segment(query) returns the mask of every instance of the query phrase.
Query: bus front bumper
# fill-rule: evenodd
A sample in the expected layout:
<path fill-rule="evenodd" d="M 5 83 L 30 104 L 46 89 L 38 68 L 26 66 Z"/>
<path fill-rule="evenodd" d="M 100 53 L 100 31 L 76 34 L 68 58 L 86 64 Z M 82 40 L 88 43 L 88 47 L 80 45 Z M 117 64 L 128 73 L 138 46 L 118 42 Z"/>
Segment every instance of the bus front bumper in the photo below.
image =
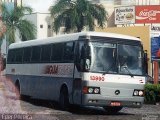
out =
<path fill-rule="evenodd" d="M 87 106 L 102 106 L 100 107 L 109 106 L 114 106 L 129 107 L 138 108 L 142 107 L 144 99 L 144 97 L 110 97 L 108 96 L 104 97 L 97 95 L 94 96 L 94 95 L 83 94 L 82 99 L 82 105 Z"/>

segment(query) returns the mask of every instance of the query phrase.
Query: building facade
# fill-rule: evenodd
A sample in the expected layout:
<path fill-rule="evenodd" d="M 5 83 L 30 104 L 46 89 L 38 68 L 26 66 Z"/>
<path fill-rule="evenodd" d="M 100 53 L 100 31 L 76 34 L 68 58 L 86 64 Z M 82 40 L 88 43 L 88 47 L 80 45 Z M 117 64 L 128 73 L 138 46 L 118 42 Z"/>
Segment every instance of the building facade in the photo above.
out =
<path fill-rule="evenodd" d="M 29 15 L 24 16 L 26 17 L 24 18 L 32 22 L 36 27 L 37 31 L 36 38 L 39 39 L 49 37 L 56 35 L 55 34 L 52 29 L 52 20 L 49 13 L 33 13 Z"/>

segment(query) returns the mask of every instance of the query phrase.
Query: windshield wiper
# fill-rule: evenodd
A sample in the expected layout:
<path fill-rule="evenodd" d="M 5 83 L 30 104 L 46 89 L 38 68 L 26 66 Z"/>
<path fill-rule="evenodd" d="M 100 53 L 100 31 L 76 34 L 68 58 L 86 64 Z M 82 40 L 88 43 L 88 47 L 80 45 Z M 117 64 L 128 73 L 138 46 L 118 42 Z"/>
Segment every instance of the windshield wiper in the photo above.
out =
<path fill-rule="evenodd" d="M 134 76 L 130 71 L 128 68 L 128 66 L 121 66 L 126 69 L 131 77 L 135 77 Z"/>

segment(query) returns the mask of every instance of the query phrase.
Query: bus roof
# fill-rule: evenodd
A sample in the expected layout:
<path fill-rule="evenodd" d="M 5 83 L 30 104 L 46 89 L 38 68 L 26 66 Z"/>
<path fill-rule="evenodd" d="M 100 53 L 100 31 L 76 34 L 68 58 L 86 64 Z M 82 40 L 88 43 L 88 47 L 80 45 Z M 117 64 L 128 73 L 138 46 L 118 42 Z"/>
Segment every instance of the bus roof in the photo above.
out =
<path fill-rule="evenodd" d="M 30 40 L 22 42 L 14 43 L 10 45 L 9 49 L 18 48 L 32 46 L 38 45 L 42 45 L 51 43 L 55 43 L 64 42 L 70 41 L 74 40 L 72 41 L 79 40 L 77 39 L 81 36 L 92 36 L 107 37 L 115 38 L 126 39 L 135 40 L 140 41 L 140 39 L 138 38 L 126 35 L 118 34 L 114 33 L 102 32 L 81 32 L 77 33 L 67 34 L 62 35 L 58 35 L 54 37 L 50 37 L 41 39 L 38 39 Z"/>

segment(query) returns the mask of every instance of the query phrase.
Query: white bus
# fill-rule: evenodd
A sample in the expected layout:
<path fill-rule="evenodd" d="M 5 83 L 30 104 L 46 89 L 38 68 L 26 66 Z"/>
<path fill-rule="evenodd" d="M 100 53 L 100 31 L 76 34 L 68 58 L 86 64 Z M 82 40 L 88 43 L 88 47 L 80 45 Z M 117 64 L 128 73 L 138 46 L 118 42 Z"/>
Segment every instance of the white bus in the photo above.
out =
<path fill-rule="evenodd" d="M 11 78 L 18 89 L 21 95 L 26 95 L 34 98 L 52 100 L 59 101 L 60 105 L 63 109 L 67 108 L 71 104 L 83 106 L 100 106 L 107 110 L 111 112 L 117 112 L 123 108 L 121 107 L 141 107 L 143 103 L 144 97 L 145 71 L 144 57 L 142 44 L 139 38 L 118 34 L 109 33 L 93 32 L 81 32 L 79 33 L 67 34 L 55 37 L 48 38 L 39 40 L 32 40 L 24 42 L 16 43 L 11 44 L 9 48 L 7 60 L 6 71 L 6 75 Z"/>

